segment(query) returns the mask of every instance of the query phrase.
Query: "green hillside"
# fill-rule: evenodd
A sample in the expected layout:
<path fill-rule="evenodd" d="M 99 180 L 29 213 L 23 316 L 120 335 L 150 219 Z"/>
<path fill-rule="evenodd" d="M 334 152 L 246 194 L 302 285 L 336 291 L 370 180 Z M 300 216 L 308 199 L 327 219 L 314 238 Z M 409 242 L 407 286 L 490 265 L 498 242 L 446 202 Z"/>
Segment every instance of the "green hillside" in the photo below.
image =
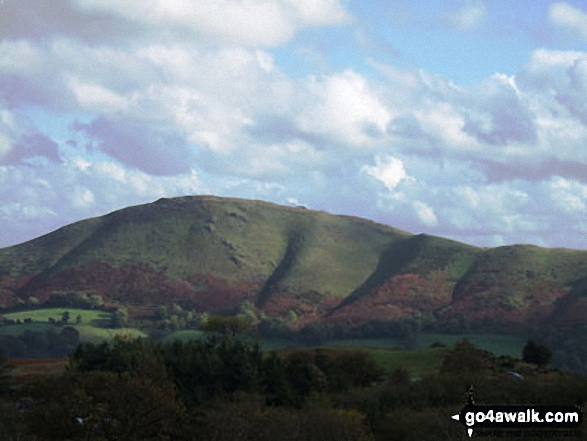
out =
<path fill-rule="evenodd" d="M 29 242 L 0 250 L 0 307 L 9 308 L 34 296 L 42 305 L 53 293 L 76 292 L 101 295 L 107 301 L 145 308 L 176 303 L 202 311 L 233 313 L 246 301 L 253 305 L 256 313 L 287 319 L 292 326 L 301 327 L 316 321 L 357 325 L 373 320 L 394 320 L 421 314 L 445 324 L 486 321 L 494 326 L 521 326 L 531 321 L 573 316 L 571 321 L 586 318 L 587 252 L 522 245 L 484 249 L 429 235 L 415 235 L 363 219 L 256 201 L 205 196 L 159 199 L 153 203 L 123 209 L 104 216 L 75 223 Z"/>

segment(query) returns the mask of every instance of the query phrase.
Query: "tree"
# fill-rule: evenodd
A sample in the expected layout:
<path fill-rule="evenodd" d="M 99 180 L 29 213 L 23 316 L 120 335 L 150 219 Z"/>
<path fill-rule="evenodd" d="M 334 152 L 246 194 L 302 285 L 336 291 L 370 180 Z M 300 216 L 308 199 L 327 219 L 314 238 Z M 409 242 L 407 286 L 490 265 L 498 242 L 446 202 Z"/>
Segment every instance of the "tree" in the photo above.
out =
<path fill-rule="evenodd" d="M 119 375 L 112 372 L 89 372 L 87 373 L 75 373 L 61 377 L 41 380 L 36 383 L 30 391 L 32 399 L 38 404 L 29 412 L 24 415 L 27 431 L 32 435 L 42 436 L 42 439 L 119 439 L 123 440 L 162 439 L 188 439 L 180 433 L 185 424 L 185 410 L 177 395 L 176 389 L 170 381 L 141 376 Z"/>
<path fill-rule="evenodd" d="M 526 362 L 535 364 L 539 366 L 545 366 L 549 364 L 552 360 L 553 355 L 551 350 L 545 345 L 536 343 L 532 340 L 528 340 L 526 344 L 523 349 L 523 355 L 522 359 Z"/>
<path fill-rule="evenodd" d="M 443 361 L 441 372 L 462 373 L 475 373 L 484 370 L 488 365 L 488 357 L 486 353 L 478 349 L 466 339 L 462 339 L 455 345 L 454 349 L 447 353 Z"/>
<path fill-rule="evenodd" d="M 90 305 L 94 308 L 97 308 L 103 305 L 103 300 L 101 296 L 97 294 L 92 294 L 94 295 L 90 295 L 89 300 Z"/>
<path fill-rule="evenodd" d="M 128 317 L 128 311 L 124 308 L 119 308 L 112 314 L 111 321 L 111 327 L 114 328 L 121 328 L 127 325 Z"/>
<path fill-rule="evenodd" d="M 63 324 L 67 324 L 70 318 L 70 315 L 69 311 L 64 311 L 62 316 L 61 320 Z"/>
<path fill-rule="evenodd" d="M 202 327 L 203 330 L 210 332 L 214 332 L 219 333 L 225 335 L 230 334 L 234 335 L 239 332 L 245 329 L 247 325 L 245 321 L 241 318 L 237 317 L 210 316 Z"/>
<path fill-rule="evenodd" d="M 156 313 L 155 315 L 157 320 L 163 320 L 167 319 L 169 315 L 169 311 L 167 306 L 163 305 L 157 308 Z"/>
<path fill-rule="evenodd" d="M 8 361 L 4 354 L 0 351 L 0 395 L 8 392 L 11 388 L 11 380 L 10 371 L 12 370 L 12 366 L 8 365 Z"/>
<path fill-rule="evenodd" d="M 40 303 L 39 299 L 33 296 L 31 296 L 26 300 L 27 306 L 28 307 L 34 308 L 40 305 Z"/>

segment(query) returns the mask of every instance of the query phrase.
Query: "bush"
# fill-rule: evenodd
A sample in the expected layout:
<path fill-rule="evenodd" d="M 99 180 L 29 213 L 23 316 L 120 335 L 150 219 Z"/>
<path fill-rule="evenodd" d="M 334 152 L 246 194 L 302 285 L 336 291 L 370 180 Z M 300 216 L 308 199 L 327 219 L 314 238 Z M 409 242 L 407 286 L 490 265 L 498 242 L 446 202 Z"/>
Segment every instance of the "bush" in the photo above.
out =
<path fill-rule="evenodd" d="M 535 364 L 539 366 L 547 366 L 552 360 L 553 355 L 551 350 L 546 346 L 542 344 L 539 344 L 531 340 L 529 340 L 526 344 L 523 349 L 523 353 L 522 357 L 523 361 Z"/>

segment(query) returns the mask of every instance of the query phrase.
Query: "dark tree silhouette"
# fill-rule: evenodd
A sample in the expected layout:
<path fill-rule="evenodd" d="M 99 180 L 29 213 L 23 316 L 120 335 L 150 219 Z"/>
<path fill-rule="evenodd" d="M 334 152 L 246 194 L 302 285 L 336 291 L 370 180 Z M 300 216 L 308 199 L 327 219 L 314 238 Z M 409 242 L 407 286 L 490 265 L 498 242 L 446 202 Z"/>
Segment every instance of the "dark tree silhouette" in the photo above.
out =
<path fill-rule="evenodd" d="M 531 340 L 529 340 L 524 347 L 522 357 L 523 361 L 541 366 L 546 366 L 551 362 L 553 354 L 551 350 L 546 346 L 542 344 L 539 344 Z"/>

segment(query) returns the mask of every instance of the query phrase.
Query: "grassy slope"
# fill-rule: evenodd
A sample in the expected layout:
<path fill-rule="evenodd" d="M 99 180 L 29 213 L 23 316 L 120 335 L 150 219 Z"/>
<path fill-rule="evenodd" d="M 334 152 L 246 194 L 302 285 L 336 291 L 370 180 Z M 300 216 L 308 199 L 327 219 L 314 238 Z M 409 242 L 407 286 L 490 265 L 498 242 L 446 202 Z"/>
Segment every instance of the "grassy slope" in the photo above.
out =
<path fill-rule="evenodd" d="M 210 197 L 164 199 L 151 204 L 124 209 L 103 217 L 80 222 L 24 244 L 0 250 L 0 274 L 23 275 L 27 273 L 57 273 L 68 268 L 96 262 L 108 262 L 116 266 L 136 262 L 146 263 L 156 269 L 163 269 L 172 277 L 182 278 L 195 273 L 236 281 L 254 281 L 262 285 L 280 265 L 292 240 L 298 241 L 283 271 L 276 281 L 282 289 L 300 292 L 315 290 L 327 295 L 345 296 L 362 283 L 374 269 L 382 249 L 407 233 L 357 218 L 338 216 L 297 208 L 282 207 L 264 202 Z"/>
<path fill-rule="evenodd" d="M 50 317 L 56 320 L 60 320 L 65 310 L 70 312 L 70 325 L 77 329 L 80 335 L 80 340 L 84 342 L 98 342 L 114 338 L 116 336 L 135 338 L 142 338 L 147 337 L 147 334 L 140 330 L 131 328 L 108 329 L 111 318 L 111 313 L 97 310 L 87 310 L 71 308 L 47 308 L 38 310 L 22 311 L 5 314 L 4 316 L 13 320 L 31 318 L 34 323 L 26 324 L 0 326 L 0 335 L 20 335 L 28 330 L 33 331 L 45 331 L 49 329 L 60 330 L 55 325 L 47 324 Z M 76 325 L 75 322 L 78 315 L 82 315 L 82 325 Z"/>
<path fill-rule="evenodd" d="M 454 297 L 457 301 L 466 301 L 473 298 L 477 309 L 486 308 L 490 310 L 498 305 L 502 310 L 513 314 L 517 311 L 523 310 L 546 311 L 547 314 L 556 313 L 556 308 L 561 308 L 559 299 L 584 295 L 587 286 L 585 282 L 587 274 L 587 252 L 567 249 L 549 249 L 526 245 L 514 245 L 485 250 L 477 255 L 475 260 L 467 272 L 460 280 L 455 288 Z"/>
<path fill-rule="evenodd" d="M 372 348 L 367 351 L 384 371 L 389 373 L 399 368 L 405 369 L 413 376 L 420 376 L 430 374 L 438 370 L 447 351 L 447 348 L 427 348 L 411 350 L 394 350 L 378 348 Z"/>
<path fill-rule="evenodd" d="M 215 277 L 229 284 L 248 283 L 262 294 L 258 305 L 284 291 L 299 295 L 314 290 L 324 296 L 348 297 L 342 306 L 366 307 L 355 301 L 369 295 L 397 274 L 413 274 L 426 282 L 420 290 L 435 289 L 434 280 L 441 276 L 445 298 L 450 302 L 454 291 L 455 300 L 481 295 L 489 299 L 475 303 L 490 307 L 525 308 L 537 304 L 534 297 L 556 290 L 556 297 L 537 300 L 547 305 L 568 292 L 578 297 L 587 293 L 587 252 L 522 246 L 481 249 L 441 238 L 424 235 L 413 235 L 362 219 L 335 215 L 300 208 L 284 207 L 264 202 L 203 196 L 167 199 L 118 211 L 102 217 L 76 223 L 29 242 L 0 250 L 0 288 L 19 276 L 40 274 L 39 279 L 69 268 L 96 262 L 107 262 L 116 267 L 138 262 L 165 274 L 170 279 L 198 275 Z M 27 281 L 13 292 L 27 297 Z M 393 298 L 393 286 L 388 288 L 387 296 Z M 418 292 L 424 300 L 431 293 Z M 157 301 L 163 303 L 169 301 L 161 296 Z"/>
<path fill-rule="evenodd" d="M 96 327 L 104 327 L 109 325 L 111 318 L 111 313 L 97 310 L 89 310 L 70 308 L 49 308 L 45 309 L 22 311 L 5 314 L 5 317 L 13 320 L 31 318 L 34 322 L 43 323 L 47 323 L 50 317 L 57 321 L 61 319 L 65 311 L 69 311 L 70 316 L 69 324 L 75 324 L 77 316 L 82 316 L 82 324 L 95 326 Z"/>
<path fill-rule="evenodd" d="M 480 250 L 475 247 L 449 240 L 426 235 L 417 235 L 405 237 L 391 244 L 381 254 L 375 271 L 371 273 L 370 277 L 347 298 L 342 306 L 347 305 L 378 288 L 395 275 L 406 273 L 413 273 L 429 278 L 435 271 L 442 271 L 446 273 L 450 282 L 455 283 L 464 275 Z"/>

